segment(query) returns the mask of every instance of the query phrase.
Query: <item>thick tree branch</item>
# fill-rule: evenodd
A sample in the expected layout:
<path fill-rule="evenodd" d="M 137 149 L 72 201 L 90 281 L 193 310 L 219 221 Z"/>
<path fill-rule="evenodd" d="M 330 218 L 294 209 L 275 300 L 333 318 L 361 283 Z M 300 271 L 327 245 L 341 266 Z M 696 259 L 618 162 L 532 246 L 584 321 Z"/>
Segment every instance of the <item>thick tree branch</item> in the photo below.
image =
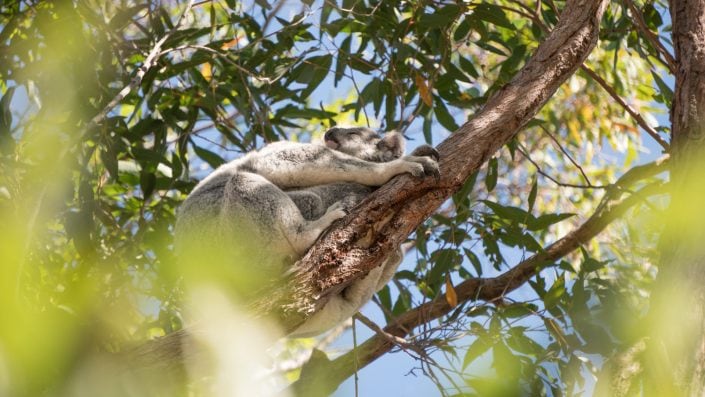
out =
<path fill-rule="evenodd" d="M 478 300 L 491 301 L 498 299 L 521 286 L 545 268 L 596 236 L 614 220 L 624 215 L 627 210 L 651 195 L 663 192 L 661 183 L 646 186 L 636 193 L 625 195 L 629 186 L 640 180 L 653 176 L 666 170 L 665 157 L 656 162 L 633 168 L 622 176 L 607 192 L 590 218 L 577 228 L 552 244 L 542 251 L 533 255 L 497 277 L 468 279 L 455 287 L 459 303 Z M 434 300 L 409 311 L 400 316 L 393 322 L 352 351 L 332 361 L 326 361 L 327 379 L 331 392 L 354 372 L 370 363 L 392 349 L 395 345 L 394 338 L 401 340 L 417 327 L 448 314 L 456 308 L 447 303 L 445 296 L 440 296 Z M 298 395 L 309 395 L 311 378 L 305 377 L 291 385 Z M 352 361 L 356 356 L 356 364 Z"/>
<path fill-rule="evenodd" d="M 484 108 L 450 137 L 438 146 L 442 176 L 440 181 L 417 181 L 405 176 L 396 179 L 379 189 L 321 239 L 298 264 L 298 270 L 286 288 L 281 288 L 258 305 L 260 311 L 277 315 L 286 329 L 291 330 L 324 304 L 331 295 L 339 292 L 351 282 L 365 274 L 383 261 L 386 253 L 403 242 L 409 234 L 453 193 L 503 145 L 507 143 L 539 110 L 566 79 L 574 73 L 595 46 L 601 17 L 608 1 L 572 0 L 567 2 L 559 23 L 527 63 L 509 83 L 489 98 Z"/>

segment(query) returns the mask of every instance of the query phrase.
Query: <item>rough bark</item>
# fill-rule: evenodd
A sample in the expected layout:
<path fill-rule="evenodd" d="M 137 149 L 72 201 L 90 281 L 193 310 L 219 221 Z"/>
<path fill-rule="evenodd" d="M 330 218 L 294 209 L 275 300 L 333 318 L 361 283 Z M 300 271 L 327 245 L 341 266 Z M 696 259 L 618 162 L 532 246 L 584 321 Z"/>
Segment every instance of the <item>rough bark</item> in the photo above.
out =
<path fill-rule="evenodd" d="M 678 395 L 701 396 L 705 394 L 705 207 L 705 175 L 703 171 L 705 150 L 705 0 L 671 0 L 669 4 L 671 12 L 676 69 L 675 78 L 675 92 L 671 109 L 673 166 L 671 175 L 672 189 L 670 209 L 661 243 L 661 255 L 659 273 L 650 306 L 650 335 L 646 356 L 646 375 L 644 379 L 644 389 L 647 395 Z"/>

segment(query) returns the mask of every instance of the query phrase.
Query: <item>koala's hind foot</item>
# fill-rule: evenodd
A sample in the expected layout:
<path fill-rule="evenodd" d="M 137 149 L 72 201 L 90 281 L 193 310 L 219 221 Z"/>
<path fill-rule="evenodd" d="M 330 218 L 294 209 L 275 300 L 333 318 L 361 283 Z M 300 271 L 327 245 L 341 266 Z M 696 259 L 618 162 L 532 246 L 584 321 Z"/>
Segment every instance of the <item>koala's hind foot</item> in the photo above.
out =
<path fill-rule="evenodd" d="M 336 220 L 341 218 L 347 215 L 344 202 L 342 200 L 336 202 L 329 207 L 326 212 L 321 218 L 321 219 L 325 218 L 330 220 L 326 228 Z"/>
<path fill-rule="evenodd" d="M 326 229 L 335 221 L 343 217 L 347 214 L 341 201 L 339 201 L 330 206 L 324 214 L 318 219 L 311 221 L 305 221 L 299 224 L 296 233 L 292 234 L 296 237 L 289 242 L 299 255 L 303 255 L 315 242 L 322 233 Z"/>

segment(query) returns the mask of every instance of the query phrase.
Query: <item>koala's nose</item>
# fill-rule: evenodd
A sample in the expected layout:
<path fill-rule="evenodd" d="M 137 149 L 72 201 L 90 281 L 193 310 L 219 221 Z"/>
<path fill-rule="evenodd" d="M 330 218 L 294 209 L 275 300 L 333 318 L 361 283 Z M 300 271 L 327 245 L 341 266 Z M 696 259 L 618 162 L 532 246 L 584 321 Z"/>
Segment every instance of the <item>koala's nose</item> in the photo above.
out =
<path fill-rule="evenodd" d="M 338 128 L 330 128 L 324 135 L 324 140 L 328 141 L 332 141 L 336 140 L 334 138 L 335 133 L 338 131 Z"/>

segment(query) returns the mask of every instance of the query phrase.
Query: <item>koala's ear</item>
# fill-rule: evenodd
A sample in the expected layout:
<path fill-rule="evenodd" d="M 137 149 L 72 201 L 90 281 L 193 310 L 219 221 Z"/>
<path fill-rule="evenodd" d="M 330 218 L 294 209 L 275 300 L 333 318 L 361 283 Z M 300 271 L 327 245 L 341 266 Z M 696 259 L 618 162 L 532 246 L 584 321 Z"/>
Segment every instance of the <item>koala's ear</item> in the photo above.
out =
<path fill-rule="evenodd" d="M 403 156 L 405 149 L 405 140 L 403 136 L 400 132 L 396 131 L 391 131 L 386 133 L 384 137 L 377 143 L 378 148 L 387 150 L 393 153 L 396 158 Z"/>

